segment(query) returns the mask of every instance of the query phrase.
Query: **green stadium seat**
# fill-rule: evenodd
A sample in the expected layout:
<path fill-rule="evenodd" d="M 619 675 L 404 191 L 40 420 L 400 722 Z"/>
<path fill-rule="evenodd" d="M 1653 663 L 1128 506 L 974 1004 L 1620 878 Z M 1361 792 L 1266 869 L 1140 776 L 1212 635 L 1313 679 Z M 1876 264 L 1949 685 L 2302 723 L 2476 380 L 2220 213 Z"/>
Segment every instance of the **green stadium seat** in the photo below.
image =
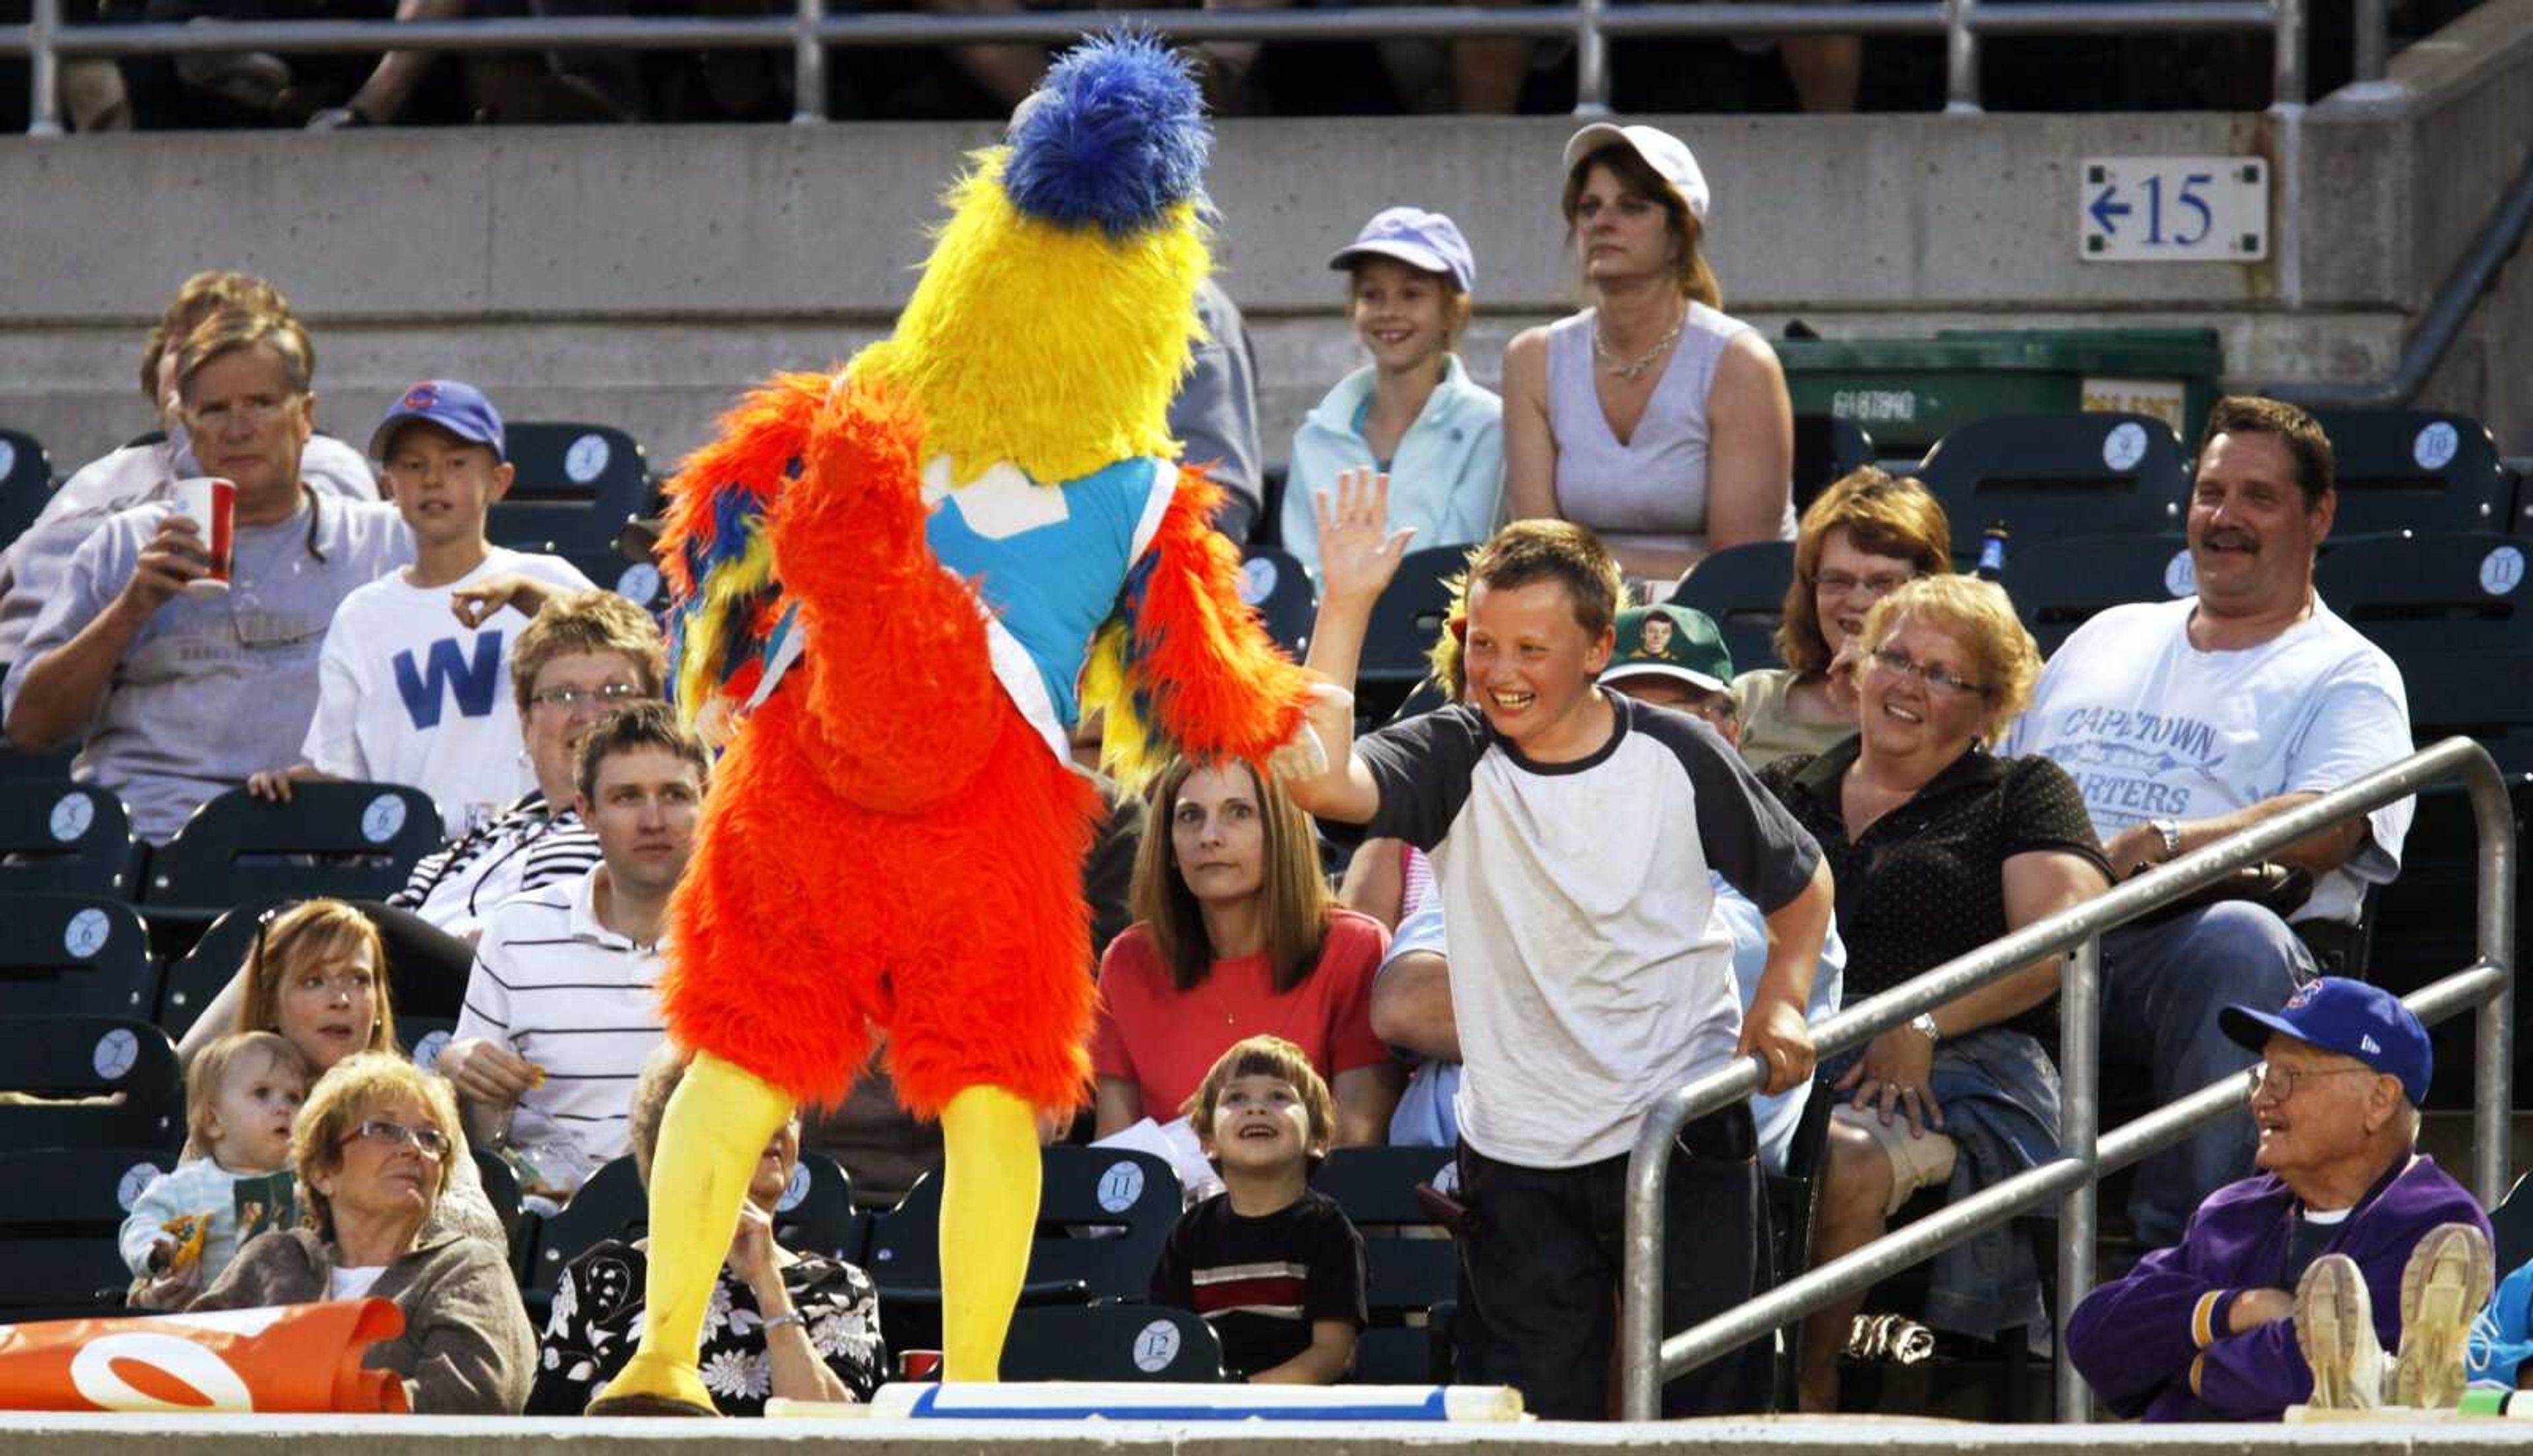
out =
<path fill-rule="evenodd" d="M 1257 611 L 1268 634 L 1297 660 L 1305 654 L 1317 607 L 1316 586 L 1308 569 L 1290 553 L 1278 547 L 1252 545 L 1244 550 L 1241 572 L 1241 599 Z"/>
<path fill-rule="evenodd" d="M 7 549 L 33 520 L 49 498 L 54 485 L 48 453 L 34 437 L 14 430 L 0 429 L 0 549 Z"/>
<path fill-rule="evenodd" d="M 103 787 L 67 782 L 0 777 L 0 892 L 75 894 L 131 900 L 138 890 L 144 847 L 132 833 L 122 801 Z"/>
<path fill-rule="evenodd" d="M 241 968 L 265 918 L 279 907 L 297 901 L 298 895 L 257 898 L 220 913 L 200 936 L 166 963 L 156 1022 L 169 1037 L 180 1041 Z"/>
<path fill-rule="evenodd" d="M 0 1180 L 0 1243 L 9 1252 L 0 1262 L 0 1323 L 48 1319 L 109 1317 L 126 1313 L 125 1295 L 132 1277 L 119 1252 L 119 1233 L 131 1206 L 153 1177 L 173 1169 L 172 1149 L 153 1145 L 99 1145 L 12 1149 L 8 1177 Z"/>
<path fill-rule="evenodd" d="M 1824 489 L 1849 473 L 1875 462 L 1874 443 L 1865 430 L 1852 419 L 1824 413 L 1797 413 L 1794 418 L 1792 496 L 1795 509 L 1799 515 Z"/>
<path fill-rule="evenodd" d="M 2185 541 L 2181 537 L 2092 537 L 2024 543 L 2009 549 L 2001 582 L 2044 656 L 2054 654 L 2075 629 L 2106 608 L 2134 603 L 2162 601 L 2195 594 L 2195 574 Z"/>
<path fill-rule="evenodd" d="M 1417 1184 L 1431 1185 L 1453 1160 L 1453 1149 L 1419 1145 L 1333 1148 L 1315 1174 L 1314 1188 L 1339 1204 L 1366 1240 L 1368 1327 L 1359 1336 L 1352 1378 L 1357 1382 L 1386 1384 L 1445 1383 L 1449 1380 L 1448 1315 L 1457 1299 L 1458 1248 L 1416 1198 Z"/>
<path fill-rule="evenodd" d="M 26 1099 L 0 1100 L 0 1153 L 45 1147 L 125 1146 L 175 1152 L 185 1137 L 185 1090 L 172 1042 L 158 1028 L 137 1018 L 87 1016 L 0 1016 L 0 1092 L 28 1094 Z"/>
<path fill-rule="evenodd" d="M 1670 601 L 1705 613 L 1717 623 L 1737 672 L 1782 667 L 1773 638 L 1782 618 L 1785 596 L 1795 574 L 1795 543 L 1778 541 L 1749 543 L 1710 553 L 1693 564 L 1683 576 Z"/>
<path fill-rule="evenodd" d="M 300 784 L 287 804 L 256 799 L 242 789 L 227 790 L 201 807 L 168 843 L 153 851 L 143 898 L 154 931 L 162 920 L 198 929 L 244 902 L 281 897 L 330 896 L 350 900 L 381 900 L 402 887 L 414 864 L 441 844 L 441 815 L 428 794 L 407 786 L 354 783 Z"/>
<path fill-rule="evenodd" d="M 2508 529 L 2510 483 L 2490 431 L 2471 417 L 2424 410 L 2317 410 L 2314 416 L 2331 441 L 2336 489 L 2335 537 L 2397 531 L 2503 533 Z"/>
<path fill-rule="evenodd" d="M 1359 683 L 1386 685 L 1402 692 L 1425 677 L 1429 670 L 1427 654 L 1445 625 L 1452 603 L 1448 580 L 1465 572 L 1471 548 L 1464 545 L 1445 545 L 1413 550 L 1405 554 L 1392 581 L 1374 606 L 1357 673 Z"/>
<path fill-rule="evenodd" d="M 2316 565 L 2316 589 L 2323 602 L 2405 668 L 2428 657 L 2469 652 L 2533 654 L 2533 585 L 2525 581 L 2529 545 L 2516 539 L 2458 533 L 2363 536 L 2342 540 L 2334 535 Z"/>
<path fill-rule="evenodd" d="M 0 1003 L 12 1016 L 94 1015 L 147 1019 L 156 1012 L 158 971 L 148 956 L 147 927 L 127 903 L 90 897 L 44 895 L 0 895 Z"/>
<path fill-rule="evenodd" d="M 515 478 L 507 495 L 490 509 L 487 536 L 496 543 L 524 549 L 608 550 L 629 517 L 651 514 L 658 495 L 641 447 L 626 432 L 605 425 L 540 421 L 508 423 L 504 436 Z"/>
<path fill-rule="evenodd" d="M 2181 529 L 2189 477 L 2181 445 L 2168 425 L 2150 416 L 2104 412 L 1992 417 L 1956 429 L 1936 443 L 1916 473 L 1948 512 L 1957 554 L 1975 552 L 1982 533 L 1994 523 L 2010 529 L 2014 546 L 2078 536 L 2157 535 Z"/>
<path fill-rule="evenodd" d="M 1151 1154 L 1122 1149 L 1058 1144 L 1044 1148 L 1038 1228 L 1021 1296 L 1023 1306 L 1142 1300 L 1162 1247 L 1181 1210 L 1181 1189 L 1168 1163 Z M 941 1174 L 933 1171 L 920 1177 L 898 1207 L 880 1215 L 872 1225 L 865 1267 L 879 1290 L 888 1348 L 939 1348 Z"/>
<path fill-rule="evenodd" d="M 1141 1304 L 1116 1304 L 1095 1306 L 1020 1308 L 1015 1313 L 998 1372 L 1004 1381 L 1065 1381 L 1214 1383 L 1223 1380 L 1221 1344 L 1208 1322 L 1191 1311 Z"/>

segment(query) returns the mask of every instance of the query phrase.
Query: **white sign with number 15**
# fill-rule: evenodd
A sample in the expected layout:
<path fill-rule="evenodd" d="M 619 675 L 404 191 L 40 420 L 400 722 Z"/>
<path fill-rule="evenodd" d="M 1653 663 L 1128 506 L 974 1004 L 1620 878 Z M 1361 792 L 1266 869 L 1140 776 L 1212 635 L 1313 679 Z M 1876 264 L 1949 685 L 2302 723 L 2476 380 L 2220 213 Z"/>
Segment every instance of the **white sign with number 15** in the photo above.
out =
<path fill-rule="evenodd" d="M 2089 157 L 2080 162 L 2077 204 L 2080 259 L 2090 262 L 2255 262 L 2268 258 L 2270 237 L 2268 163 L 2259 156 L 2146 157 Z"/>

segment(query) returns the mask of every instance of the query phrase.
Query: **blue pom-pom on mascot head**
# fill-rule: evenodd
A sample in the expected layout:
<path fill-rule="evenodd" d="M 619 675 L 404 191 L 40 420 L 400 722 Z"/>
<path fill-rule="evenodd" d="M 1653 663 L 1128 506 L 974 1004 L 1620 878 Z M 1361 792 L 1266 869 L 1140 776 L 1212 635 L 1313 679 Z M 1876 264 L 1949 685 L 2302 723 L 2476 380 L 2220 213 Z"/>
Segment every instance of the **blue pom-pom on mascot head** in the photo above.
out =
<path fill-rule="evenodd" d="M 1008 135 L 1011 152 L 1003 184 L 1017 208 L 1033 217 L 1066 226 L 1098 225 L 1114 238 L 1161 224 L 1172 205 L 1200 199 L 1210 144 L 1201 94 L 1186 60 L 1149 35 L 1119 31 L 1065 56 L 1051 68 L 1043 84 L 1015 113 Z"/>

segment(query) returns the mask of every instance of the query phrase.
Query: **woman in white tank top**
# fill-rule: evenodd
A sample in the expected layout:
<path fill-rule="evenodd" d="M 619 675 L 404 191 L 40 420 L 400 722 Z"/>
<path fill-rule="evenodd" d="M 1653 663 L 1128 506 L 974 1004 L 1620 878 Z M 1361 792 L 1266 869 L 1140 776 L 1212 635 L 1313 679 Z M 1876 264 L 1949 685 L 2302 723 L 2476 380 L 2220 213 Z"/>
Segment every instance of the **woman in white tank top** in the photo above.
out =
<path fill-rule="evenodd" d="M 1757 331 L 1720 312 L 1720 289 L 1700 248 L 1709 192 L 1692 154 L 1678 139 L 1653 127 L 1596 123 L 1579 131 L 1566 146 L 1562 207 L 1591 306 L 1575 316 L 1517 335 L 1506 348 L 1503 376 L 1506 504 L 1510 518 L 1561 517 L 1596 530 L 1645 596 L 1664 597 L 1683 571 L 1709 552 L 1751 541 L 1792 538 L 1792 410 L 1780 363 Z"/>

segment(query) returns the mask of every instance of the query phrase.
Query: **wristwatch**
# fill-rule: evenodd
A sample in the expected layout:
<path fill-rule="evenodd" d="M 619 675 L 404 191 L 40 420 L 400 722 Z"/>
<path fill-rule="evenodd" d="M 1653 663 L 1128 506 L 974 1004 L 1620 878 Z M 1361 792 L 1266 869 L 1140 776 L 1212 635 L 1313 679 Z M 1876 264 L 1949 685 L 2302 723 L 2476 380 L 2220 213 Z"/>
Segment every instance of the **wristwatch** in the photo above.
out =
<path fill-rule="evenodd" d="M 1941 1041 L 1941 1033 L 1931 1013 L 1920 1013 L 1908 1023 L 1909 1027 L 1922 1035 L 1931 1046 Z"/>
<path fill-rule="evenodd" d="M 2162 858 L 2166 861 L 2176 858 L 2181 851 L 2181 839 L 2178 819 L 2166 817 L 2148 821 L 2150 827 L 2159 838 L 2163 851 Z"/>

